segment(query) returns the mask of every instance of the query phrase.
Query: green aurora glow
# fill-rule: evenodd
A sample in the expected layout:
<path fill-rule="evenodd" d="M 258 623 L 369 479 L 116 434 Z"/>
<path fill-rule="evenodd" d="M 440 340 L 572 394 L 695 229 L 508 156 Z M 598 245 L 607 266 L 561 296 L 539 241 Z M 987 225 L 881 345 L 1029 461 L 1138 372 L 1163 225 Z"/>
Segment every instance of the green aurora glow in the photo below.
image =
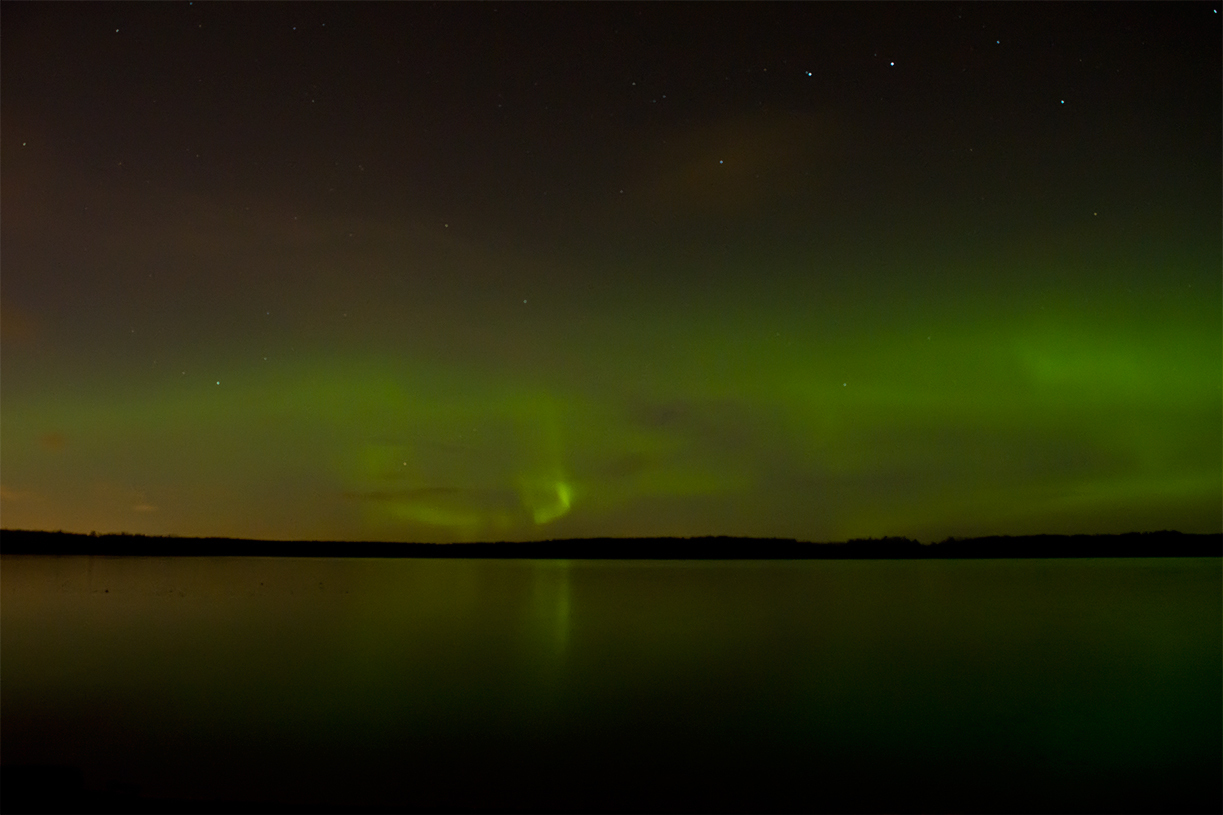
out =
<path fill-rule="evenodd" d="M 500 341 L 540 344 L 523 352 L 533 364 L 508 371 L 475 355 L 442 363 L 357 341 L 341 352 L 312 350 L 291 361 L 254 365 L 232 350 L 202 377 L 113 387 L 100 375 L 69 393 L 46 386 L 38 397 L 5 404 L 5 472 L 22 474 L 6 497 L 6 524 L 235 535 L 442 540 L 521 539 L 609 534 L 750 534 L 827 540 L 849 536 L 1104 531 L 1167 527 L 1209 532 L 1218 521 L 1221 480 L 1219 316 L 1210 299 L 1187 289 L 1163 293 L 1165 314 L 1151 314 L 1143 292 L 1107 305 L 1054 291 L 985 306 L 977 299 L 909 315 L 854 313 L 831 332 L 811 312 L 776 304 L 703 304 L 683 314 L 614 314 L 532 337 L 507 325 Z"/>
<path fill-rule="evenodd" d="M 521 212 L 506 168 L 482 205 L 408 191 L 349 192 L 344 206 L 292 192 L 292 180 L 192 182 L 173 173 L 151 185 L 94 169 L 57 135 L 50 102 L 31 102 L 32 80 L 6 66 L 39 64 L 6 32 L 4 158 L 3 526 L 273 538 L 449 541 L 718 534 L 826 540 L 885 535 L 917 536 L 1146 531 L 1219 532 L 1223 513 L 1223 344 L 1217 122 L 1181 144 L 1176 117 L 1134 108 L 1149 130 L 1103 143 L 1094 162 L 1056 144 L 1075 127 L 1105 134 L 1114 122 L 1096 108 L 1077 124 L 1042 124 L 992 141 L 994 157 L 975 171 L 944 160 L 927 170 L 898 137 L 871 132 L 871 115 L 843 104 L 801 118 L 713 112 L 635 127 L 633 145 L 602 154 L 611 138 L 544 126 L 554 145 L 580 146 L 574 166 L 543 167 L 539 183 L 564 199 Z M 496 163 L 470 141 L 437 159 L 462 190 L 471 153 Z M 358 152 L 371 167 L 395 152 L 381 143 Z M 101 151 L 135 163 L 155 149 Z M 718 176 L 715 154 L 748 168 Z M 1142 155 L 1165 186 L 1148 181 L 1134 158 Z M 287 146 L 319 143 L 321 129 Z"/>

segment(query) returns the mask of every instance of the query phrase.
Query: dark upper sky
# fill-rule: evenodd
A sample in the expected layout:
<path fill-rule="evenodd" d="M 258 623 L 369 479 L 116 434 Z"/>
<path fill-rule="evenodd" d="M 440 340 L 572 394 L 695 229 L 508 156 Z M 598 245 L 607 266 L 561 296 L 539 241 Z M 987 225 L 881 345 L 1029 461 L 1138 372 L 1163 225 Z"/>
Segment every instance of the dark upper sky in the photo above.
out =
<path fill-rule="evenodd" d="M 811 538 L 1166 529 L 1218 531 L 1223 513 L 1220 20 L 1217 3 L 1103 4 L 639 4 L 289 3 L 7 4 L 0 11 L 3 512 L 4 526 L 253 536 L 456 540 L 634 534 L 750 534 Z"/>

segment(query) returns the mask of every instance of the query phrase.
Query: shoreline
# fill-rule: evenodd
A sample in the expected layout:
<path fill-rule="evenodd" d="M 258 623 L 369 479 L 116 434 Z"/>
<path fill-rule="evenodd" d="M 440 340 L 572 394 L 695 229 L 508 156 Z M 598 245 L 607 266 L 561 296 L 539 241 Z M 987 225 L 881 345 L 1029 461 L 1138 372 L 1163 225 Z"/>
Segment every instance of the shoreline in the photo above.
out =
<path fill-rule="evenodd" d="M 816 543 L 785 539 L 725 537 L 663 538 L 598 538 L 553 540 L 530 542 L 420 543 L 320 541 L 277 541 L 206 537 L 148 536 L 124 533 L 92 534 L 0 529 L 0 555 L 164 557 L 290 557 L 391 558 L 666 560 L 750 560 L 1050 558 L 1223 557 L 1223 533 L 1198 534 L 1169 531 L 1098 535 L 995 536 L 947 540 L 926 544 L 906 538 L 860 539 L 837 543 Z"/>

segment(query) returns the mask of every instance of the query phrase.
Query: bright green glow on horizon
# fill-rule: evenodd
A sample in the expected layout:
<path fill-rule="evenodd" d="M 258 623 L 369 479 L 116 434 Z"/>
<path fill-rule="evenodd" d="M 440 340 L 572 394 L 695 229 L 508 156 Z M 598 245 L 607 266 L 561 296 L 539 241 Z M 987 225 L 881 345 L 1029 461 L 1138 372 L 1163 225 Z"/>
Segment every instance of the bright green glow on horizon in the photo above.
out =
<path fill-rule="evenodd" d="M 36 398 L 7 392 L 3 426 L 5 526 L 300 538 L 427 540 L 527 539 L 601 535 L 738 534 L 824 540 L 889 533 L 937 540 L 951 534 L 1120 531 L 1159 528 L 1217 532 L 1223 503 L 1223 353 L 1218 310 L 1187 296 L 1156 312 L 1048 292 L 1019 302 L 960 301 L 874 317 L 860 308 L 846 319 L 828 305 L 811 312 L 753 301 L 699 303 L 688 313 L 649 311 L 566 324 L 564 342 L 543 332 L 533 368 L 501 368 L 472 355 L 441 361 L 371 342 L 253 370 L 228 362 L 207 385 L 176 380 L 162 387 L 94 386 L 87 396 L 46 392 Z"/>

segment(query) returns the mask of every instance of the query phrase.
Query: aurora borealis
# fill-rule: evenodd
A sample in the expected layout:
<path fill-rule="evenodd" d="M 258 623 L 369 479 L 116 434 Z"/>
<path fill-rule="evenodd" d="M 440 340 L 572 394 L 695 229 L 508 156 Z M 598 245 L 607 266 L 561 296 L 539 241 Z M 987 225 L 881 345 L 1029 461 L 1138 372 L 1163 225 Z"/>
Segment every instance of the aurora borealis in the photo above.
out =
<path fill-rule="evenodd" d="M 1218 4 L 581 4 L 8 4 L 3 8 L 0 89 L 1 504 L 4 527 L 292 539 L 461 541 L 613 536 L 734 535 L 807 539 L 1145 531 L 1218 532 L 1223 524 L 1223 155 Z"/>

